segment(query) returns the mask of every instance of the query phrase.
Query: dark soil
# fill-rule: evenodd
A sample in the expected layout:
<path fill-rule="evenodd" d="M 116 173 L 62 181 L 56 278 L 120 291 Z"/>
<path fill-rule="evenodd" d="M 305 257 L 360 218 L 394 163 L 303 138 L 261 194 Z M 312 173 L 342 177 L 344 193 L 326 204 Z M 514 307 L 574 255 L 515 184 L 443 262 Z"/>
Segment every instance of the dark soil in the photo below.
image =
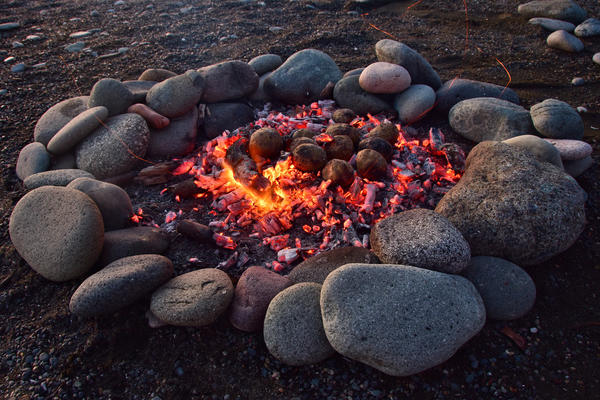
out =
<path fill-rule="evenodd" d="M 339 355 L 317 365 L 298 368 L 286 367 L 268 354 L 260 334 L 245 334 L 233 329 L 225 319 L 205 328 L 148 327 L 144 316 L 147 300 L 112 316 L 82 322 L 68 312 L 68 300 L 80 282 L 51 283 L 32 271 L 13 249 L 8 234 L 8 217 L 19 198 L 25 193 L 13 170 L 19 150 L 32 140 L 34 124 L 46 109 L 64 98 L 87 94 L 98 78 L 136 79 L 145 68 L 165 68 L 179 72 L 230 59 L 248 60 L 263 53 L 278 53 L 284 58 L 303 48 L 317 48 L 330 54 L 345 71 L 375 62 L 374 44 L 389 35 L 420 51 L 446 80 L 457 76 L 501 84 L 510 81 L 499 61 L 510 71 L 512 88 L 516 90 L 526 108 L 551 96 L 585 108 L 586 140 L 593 145 L 596 163 L 600 155 L 600 67 L 590 61 L 593 53 L 600 51 L 600 38 L 585 41 L 586 50 L 576 55 L 548 49 L 545 44 L 546 32 L 516 15 L 517 0 L 467 1 L 469 34 L 467 42 L 465 12 L 461 1 L 424 0 L 407 11 L 412 1 L 402 1 L 371 11 L 344 7 L 344 1 L 266 1 L 262 7 L 257 1 L 192 1 L 172 2 L 127 0 L 123 7 L 104 0 L 79 1 L 7 0 L 0 3 L 0 22 L 19 21 L 22 28 L 0 33 L 0 56 L 13 56 L 30 66 L 45 62 L 43 68 L 29 68 L 23 73 L 10 73 L 10 64 L 1 64 L 0 87 L 8 92 L 0 96 L 1 163 L 0 278 L 0 399 L 58 398 L 121 399 L 230 399 L 403 398 L 598 398 L 600 387 L 600 317 L 598 291 L 600 283 L 600 185 L 598 163 L 577 179 L 588 194 L 587 211 L 588 225 L 578 241 L 567 252 L 528 270 L 537 285 L 538 295 L 534 309 L 525 317 L 508 323 L 491 322 L 448 362 L 413 377 L 393 378 Z M 99 27 L 102 32 L 83 39 L 99 56 L 129 46 L 128 53 L 103 60 L 87 54 L 66 52 L 63 47 L 78 40 L 67 38 L 70 33 Z M 579 0 L 592 16 L 600 16 L 600 4 L 594 0 Z M 525 339 L 524 350 L 502 332 L 507 327 Z M 420 124 L 447 127 L 443 117 L 435 115 Z M 208 259 L 215 249 L 199 246 L 194 250 Z M 571 86 L 571 78 L 581 76 L 588 82 L 580 87 Z M 41 35 L 42 41 L 24 41 L 29 34 Z M 12 42 L 21 40 L 26 46 L 13 49 Z M 279 32 L 268 31 L 273 26 L 284 28 Z M 179 273 L 190 266 L 179 265 Z M 89 16 L 96 9 L 100 16 Z"/>

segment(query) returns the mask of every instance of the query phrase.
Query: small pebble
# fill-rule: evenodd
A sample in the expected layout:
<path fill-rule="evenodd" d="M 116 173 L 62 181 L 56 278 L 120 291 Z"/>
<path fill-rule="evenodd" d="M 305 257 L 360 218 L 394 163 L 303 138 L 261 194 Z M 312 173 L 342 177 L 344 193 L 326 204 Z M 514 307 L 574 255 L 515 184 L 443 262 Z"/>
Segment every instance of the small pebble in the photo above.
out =
<path fill-rule="evenodd" d="M 93 10 L 90 12 L 90 16 L 93 17 L 99 17 L 100 15 L 100 14 L 97 10 Z"/>
<path fill-rule="evenodd" d="M 534 334 L 538 332 L 538 329 L 536 327 L 532 327 L 531 329 L 530 327 L 530 332 Z"/>
<path fill-rule="evenodd" d="M 43 63 L 38 63 L 33 65 L 32 68 L 34 69 L 38 69 L 43 68 L 47 66 L 47 63 L 45 62 L 41 62 Z"/>
<path fill-rule="evenodd" d="M 577 112 L 580 113 L 587 113 L 588 111 L 588 109 L 586 107 L 580 106 L 576 108 Z"/>
<path fill-rule="evenodd" d="M 11 66 L 11 72 L 15 73 L 19 73 L 25 71 L 26 67 L 24 63 L 17 63 L 19 64 L 15 64 L 12 68 Z"/>
<path fill-rule="evenodd" d="M 583 78 L 579 77 L 574 77 L 576 78 L 573 78 L 572 82 L 571 82 L 573 86 L 581 86 L 585 84 L 585 80 Z"/>
<path fill-rule="evenodd" d="M 24 44 L 20 42 L 16 41 L 12 43 L 12 47 L 15 48 L 20 48 L 24 47 Z"/>
<path fill-rule="evenodd" d="M 593 62 L 597 63 L 595 64 L 600 64 L 600 51 L 599 53 L 595 53 L 592 58 Z"/>
<path fill-rule="evenodd" d="M 10 63 L 16 60 L 16 58 L 14 56 L 10 56 L 6 58 L 2 61 L 5 63 Z"/>
<path fill-rule="evenodd" d="M 41 40 L 41 37 L 37 35 L 28 35 L 25 39 L 25 40 L 30 41 L 34 41 Z"/>
<path fill-rule="evenodd" d="M 72 33 L 68 36 L 71 38 L 75 38 L 74 39 L 86 37 L 91 35 L 93 33 L 90 31 L 80 31 Z"/>
<path fill-rule="evenodd" d="M 6 22 L 8 23 L 4 23 L 0 24 L 0 31 L 5 31 L 15 29 L 19 27 L 20 27 L 20 23 L 16 22 Z"/>
<path fill-rule="evenodd" d="M 0 89 L 0 96 L 4 95 L 8 93 L 7 89 Z"/>

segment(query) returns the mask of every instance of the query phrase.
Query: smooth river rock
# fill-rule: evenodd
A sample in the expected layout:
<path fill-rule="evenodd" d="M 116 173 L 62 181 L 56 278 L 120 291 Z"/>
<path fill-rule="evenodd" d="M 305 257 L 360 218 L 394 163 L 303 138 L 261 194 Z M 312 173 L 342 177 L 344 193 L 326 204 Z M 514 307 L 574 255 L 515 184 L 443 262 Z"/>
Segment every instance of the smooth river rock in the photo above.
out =
<path fill-rule="evenodd" d="M 320 299 L 323 324 L 327 338 L 335 350 L 344 356 L 369 365 L 389 375 L 404 376 L 415 374 L 445 362 L 464 344 L 484 327 L 486 316 L 483 301 L 474 286 L 465 278 L 410 266 L 398 265 L 348 264 L 331 273 L 324 282 Z"/>
<path fill-rule="evenodd" d="M 219 63 L 201 68 L 198 71 L 204 80 L 204 89 L 201 99 L 202 103 L 215 103 L 238 99 L 248 96 L 254 92 L 258 87 L 259 81 L 259 77 L 252 67 L 245 62 L 234 60 Z"/>
<path fill-rule="evenodd" d="M 437 102 L 436 109 L 443 113 L 447 113 L 455 105 L 461 101 L 472 98 L 485 97 L 497 98 L 519 104 L 519 97 L 512 89 L 499 85 L 467 79 L 455 78 L 444 83 L 436 92 Z"/>
<path fill-rule="evenodd" d="M 80 96 L 61 101 L 48 109 L 38 120 L 34 129 L 34 140 L 41 143 L 46 146 L 52 137 L 72 119 L 88 108 L 89 96 Z"/>
<path fill-rule="evenodd" d="M 79 191 L 62 187 L 45 186 L 32 190 L 20 199 L 10 216 L 9 227 L 10 238 L 17 251 L 34 270 L 47 279 L 59 282 L 77 278 L 89 271 L 96 261 L 103 246 L 104 228 L 101 214 L 95 203 L 86 195 Z"/>
<path fill-rule="evenodd" d="M 254 110 L 245 103 L 216 103 L 212 104 L 207 104 L 204 109 L 203 124 L 204 135 L 209 139 L 222 135 L 225 130 L 233 131 L 235 129 L 243 126 L 254 120 Z"/>
<path fill-rule="evenodd" d="M 533 105 L 530 110 L 531 117 L 535 129 L 543 136 L 555 139 L 570 139 L 581 140 L 584 135 L 584 126 L 582 118 L 576 110 L 567 103 L 556 99 L 546 99 L 540 103 Z"/>
<path fill-rule="evenodd" d="M 385 110 L 392 110 L 391 105 L 379 96 L 367 92 L 360 87 L 359 80 L 359 75 L 351 75 L 339 80 L 334 87 L 333 96 L 337 104 L 341 107 L 349 109 L 358 115 L 365 116 L 369 113 L 373 115 L 377 114 Z"/>
<path fill-rule="evenodd" d="M 535 0 L 519 5 L 518 8 L 518 13 L 526 17 L 543 17 L 564 20 L 577 24 L 582 22 L 587 17 L 587 12 L 575 2 L 571 0 Z"/>
<path fill-rule="evenodd" d="M 569 22 L 550 18 L 537 17 L 529 19 L 528 23 L 534 25 L 538 25 L 549 31 L 564 30 L 568 32 L 573 32 L 575 28 L 575 25 Z"/>
<path fill-rule="evenodd" d="M 111 313 L 128 306 L 145 296 L 172 277 L 173 273 L 173 264 L 169 259 L 161 255 L 145 254 L 120 259 L 112 263 L 96 273 L 88 277 L 76 290 L 72 296 L 69 305 L 70 311 L 77 316 L 88 318 Z"/>
<path fill-rule="evenodd" d="M 105 78 L 98 81 L 93 87 L 90 93 L 90 97 L 88 103 L 88 108 L 94 108 L 100 106 L 106 107 L 110 116 L 124 113 L 131 104 L 133 104 L 133 94 L 118 80 L 109 78 Z"/>
<path fill-rule="evenodd" d="M 411 86 L 394 98 L 394 108 L 397 112 L 399 121 L 404 124 L 411 124 L 426 116 L 434 107 L 436 100 L 436 94 L 432 88 L 426 85 L 417 84 Z"/>
<path fill-rule="evenodd" d="M 55 155 L 62 155 L 73 149 L 73 147 L 86 137 L 105 121 L 108 116 L 109 112 L 107 108 L 103 106 L 98 106 L 87 109 L 71 120 L 52 137 L 47 146 L 48 151 Z"/>
<path fill-rule="evenodd" d="M 105 232 L 104 239 L 104 245 L 101 252 L 98 263 L 102 266 L 107 265 L 118 259 L 135 255 L 146 254 L 161 254 L 165 252 L 169 246 L 170 242 L 167 234 L 159 228 L 148 226 L 135 227 L 120 229 Z"/>
<path fill-rule="evenodd" d="M 169 78 L 154 85 L 148 92 L 146 98 L 147 105 L 161 115 L 170 118 L 176 118 L 184 115 L 196 106 L 202 96 L 204 90 L 205 84 L 203 77 L 197 71 L 189 70 L 186 73 Z"/>
<path fill-rule="evenodd" d="M 381 94 L 393 94 L 402 92 L 410 86 L 411 82 L 411 77 L 406 69 L 400 65 L 386 62 L 376 62 L 366 67 L 361 73 L 359 77 L 359 83 L 362 89 L 370 93 Z"/>
<path fill-rule="evenodd" d="M 42 172 L 47 171 L 50 165 L 50 155 L 47 151 L 44 145 L 38 142 L 33 142 L 23 147 L 19 153 L 16 165 L 16 173 L 19 179 L 23 180 L 31 175 Z"/>
<path fill-rule="evenodd" d="M 552 139 L 546 138 L 544 140 L 553 145 L 558 151 L 562 160 L 569 161 L 574 160 L 578 160 L 582 159 L 591 155 L 593 151 L 592 145 L 580 140 L 560 139 Z"/>
<path fill-rule="evenodd" d="M 248 63 L 255 71 L 259 76 L 261 76 L 276 69 L 283 64 L 283 60 L 279 55 L 273 54 L 265 54 L 252 58 Z"/>
<path fill-rule="evenodd" d="M 579 37 L 587 37 L 596 36 L 600 35 L 600 19 L 594 18 L 588 18 L 583 22 L 576 27 L 574 31 L 575 35 Z"/>
<path fill-rule="evenodd" d="M 502 142 L 528 150 L 540 161 L 545 162 L 549 162 L 562 169 L 563 167 L 560 153 L 558 149 L 550 143 L 538 136 L 532 135 L 523 135 L 505 140 Z"/>
<path fill-rule="evenodd" d="M 584 205 L 587 195 L 574 179 L 552 164 L 538 161 L 528 151 L 500 142 L 483 142 L 473 148 L 467 157 L 465 173 L 459 182 L 441 199 L 435 210 L 450 220 L 463 235 L 469 244 L 473 255 L 493 256 L 506 259 L 522 266 L 539 264 L 564 251 L 572 245 L 583 230 L 585 223 Z"/>
<path fill-rule="evenodd" d="M 563 30 L 559 30 L 550 34 L 547 39 L 547 45 L 552 48 L 562 50 L 568 52 L 580 52 L 584 49 L 584 45 L 582 41 L 576 37 L 569 33 Z"/>
<path fill-rule="evenodd" d="M 75 179 L 82 178 L 89 178 L 94 179 L 94 176 L 89 172 L 78 169 L 61 169 L 55 170 L 46 171 L 30 175 L 22 182 L 27 190 L 30 190 L 44 186 L 66 186 Z"/>

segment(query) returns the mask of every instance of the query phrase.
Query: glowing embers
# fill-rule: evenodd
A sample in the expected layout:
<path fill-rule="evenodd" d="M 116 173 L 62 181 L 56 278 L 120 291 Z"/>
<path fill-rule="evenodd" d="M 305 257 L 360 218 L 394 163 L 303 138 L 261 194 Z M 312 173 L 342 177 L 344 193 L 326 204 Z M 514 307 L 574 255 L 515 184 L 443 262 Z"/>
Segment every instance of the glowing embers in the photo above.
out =
<path fill-rule="evenodd" d="M 342 245 L 368 246 L 368 234 L 372 224 L 394 213 L 417 207 L 433 208 L 437 202 L 459 179 L 465 156 L 457 145 L 444 143 L 443 133 L 433 128 L 427 139 L 407 139 L 402 129 L 395 145 L 395 151 L 388 165 L 386 177 L 380 181 L 371 181 L 356 175 L 347 190 L 323 180 L 320 173 L 306 173 L 295 168 L 290 153 L 282 153 L 280 158 L 258 167 L 243 149 L 243 144 L 254 130 L 265 127 L 275 128 L 285 140 L 297 129 L 309 129 L 316 133 L 320 146 L 330 139 L 324 132 L 329 124 L 332 111 L 330 103 L 314 104 L 303 109 L 296 108 L 287 114 L 276 112 L 261 112 L 257 121 L 228 135 L 224 135 L 208 142 L 195 157 L 183 161 L 177 172 L 185 171 L 192 176 L 197 187 L 204 191 L 197 196 L 197 208 L 207 210 L 213 217 L 210 227 L 217 232 L 215 239 L 218 245 L 231 249 L 235 248 L 237 238 L 246 236 L 263 239 L 263 244 L 276 251 L 278 262 L 290 263 L 305 255 L 310 255 Z M 369 115 L 366 120 L 356 119 L 351 124 L 360 129 L 363 136 L 383 121 Z M 238 163 L 248 163 L 237 171 L 230 158 L 234 146 L 241 146 Z M 354 163 L 355 156 L 349 162 Z"/>

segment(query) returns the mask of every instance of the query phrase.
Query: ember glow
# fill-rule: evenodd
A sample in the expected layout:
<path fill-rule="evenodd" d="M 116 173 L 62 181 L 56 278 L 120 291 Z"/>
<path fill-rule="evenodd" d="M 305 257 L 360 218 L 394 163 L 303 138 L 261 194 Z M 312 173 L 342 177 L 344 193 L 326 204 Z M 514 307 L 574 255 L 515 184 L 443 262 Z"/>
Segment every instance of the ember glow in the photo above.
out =
<path fill-rule="evenodd" d="M 317 143 L 322 144 L 331 141 L 331 137 L 324 133 L 331 120 L 333 101 L 322 101 L 306 107 L 295 108 L 286 113 L 265 111 L 259 112 L 256 121 L 231 133 L 227 132 L 205 144 L 195 156 L 182 161 L 177 173 L 183 171 L 192 176 L 197 187 L 204 191 L 196 195 L 196 207 L 214 216 L 209 225 L 215 232 L 214 239 L 219 246 L 232 250 L 236 248 L 236 238 L 244 236 L 263 239 L 263 243 L 277 253 L 277 265 L 292 263 L 301 256 L 308 256 L 342 245 L 368 247 L 368 235 L 371 225 L 384 218 L 400 211 L 418 207 L 433 208 L 437 202 L 460 178 L 460 172 L 453 168 L 453 155 L 447 150 L 441 130 L 432 129 L 427 140 L 408 139 L 398 124 L 400 135 L 395 145 L 396 151 L 388 167 L 386 178 L 381 181 L 370 181 L 355 174 L 353 183 L 345 190 L 322 179 L 320 173 L 306 173 L 295 168 L 290 153 L 282 152 L 280 158 L 263 165 L 258 173 L 271 184 L 266 191 L 256 191 L 235 179 L 234 172 L 225 161 L 226 152 L 236 141 L 249 137 L 252 132 L 263 127 L 275 128 L 284 139 L 297 129 L 309 129 L 315 132 Z M 351 124 L 360 129 L 363 135 L 385 120 L 368 115 L 367 119 L 357 118 Z M 312 247 L 303 247 L 301 235 L 312 235 Z"/>

